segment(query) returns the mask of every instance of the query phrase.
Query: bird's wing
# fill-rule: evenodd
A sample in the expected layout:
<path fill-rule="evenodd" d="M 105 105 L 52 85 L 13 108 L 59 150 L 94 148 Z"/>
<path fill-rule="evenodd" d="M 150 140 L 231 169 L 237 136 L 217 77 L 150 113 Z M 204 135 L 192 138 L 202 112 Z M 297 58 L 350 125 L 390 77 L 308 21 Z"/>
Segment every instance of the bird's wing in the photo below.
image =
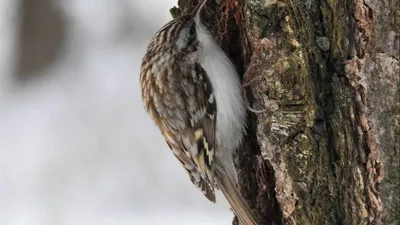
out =
<path fill-rule="evenodd" d="M 216 120 L 216 103 L 211 84 L 204 70 L 198 63 L 191 67 L 174 64 L 170 70 L 163 71 L 152 81 L 156 86 L 150 95 L 152 100 L 147 103 L 150 112 L 163 134 L 167 143 L 177 158 L 188 173 L 193 184 L 202 190 L 205 196 L 211 201 L 215 202 L 214 183 L 215 128 Z"/>

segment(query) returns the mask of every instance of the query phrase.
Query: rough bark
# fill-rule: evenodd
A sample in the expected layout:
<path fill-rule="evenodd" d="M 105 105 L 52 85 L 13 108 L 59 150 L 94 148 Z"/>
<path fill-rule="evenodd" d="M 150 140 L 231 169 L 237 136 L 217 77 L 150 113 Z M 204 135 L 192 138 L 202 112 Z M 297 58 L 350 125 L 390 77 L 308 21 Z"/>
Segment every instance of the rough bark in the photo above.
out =
<path fill-rule="evenodd" d="M 250 204 L 257 209 L 265 224 L 400 224 L 400 102 L 399 35 L 400 7 L 399 0 L 336 0 L 283 1 L 263 0 L 209 0 L 206 17 L 209 25 L 224 50 L 228 53 L 242 75 L 245 83 L 249 83 L 247 94 L 253 108 L 266 109 L 263 113 L 249 115 L 249 134 L 243 149 L 238 151 L 237 160 L 241 189 Z M 180 0 L 177 7 L 170 11 L 175 16 L 185 11 L 189 11 L 198 0 Z"/>

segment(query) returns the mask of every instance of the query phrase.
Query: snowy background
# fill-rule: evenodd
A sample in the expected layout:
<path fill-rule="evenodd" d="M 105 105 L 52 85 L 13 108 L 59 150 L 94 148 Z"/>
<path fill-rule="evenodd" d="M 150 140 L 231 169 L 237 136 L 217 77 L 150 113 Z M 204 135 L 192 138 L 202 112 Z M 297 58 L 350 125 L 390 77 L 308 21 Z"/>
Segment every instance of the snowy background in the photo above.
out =
<path fill-rule="evenodd" d="M 169 10 L 178 0 L 74 0 L 62 1 L 59 8 L 67 22 L 67 32 L 61 54 L 51 66 L 41 71 L 41 75 L 32 80 L 21 84 L 12 79 L 18 23 L 18 0 L 0 0 L 0 201 L 0 225 L 117 225 L 174 224 L 178 225 L 205 224 L 231 225 L 232 214 L 223 198 L 219 195 L 218 204 L 212 204 L 192 185 L 186 174 L 167 147 L 157 129 L 143 109 L 140 97 L 139 80 L 140 61 L 146 46 L 157 29 L 170 19 Z"/>

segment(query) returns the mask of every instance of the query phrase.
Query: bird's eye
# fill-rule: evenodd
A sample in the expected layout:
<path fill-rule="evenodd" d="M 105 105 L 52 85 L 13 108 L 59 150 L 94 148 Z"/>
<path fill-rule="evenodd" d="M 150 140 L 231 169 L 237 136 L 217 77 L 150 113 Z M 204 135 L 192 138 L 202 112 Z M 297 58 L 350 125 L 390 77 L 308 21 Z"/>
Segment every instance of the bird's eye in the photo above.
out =
<path fill-rule="evenodd" d="M 196 35 L 195 24 L 193 24 L 190 29 L 189 31 L 189 35 L 192 37 Z"/>

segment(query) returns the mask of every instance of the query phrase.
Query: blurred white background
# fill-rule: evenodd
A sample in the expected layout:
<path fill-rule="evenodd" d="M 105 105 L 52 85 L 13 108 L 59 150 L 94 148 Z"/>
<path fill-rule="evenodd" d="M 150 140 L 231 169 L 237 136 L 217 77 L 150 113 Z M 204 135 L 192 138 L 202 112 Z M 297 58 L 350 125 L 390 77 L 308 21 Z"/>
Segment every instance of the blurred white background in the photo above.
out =
<path fill-rule="evenodd" d="M 178 0 L 70 0 L 55 4 L 53 8 L 65 18 L 66 30 L 60 54 L 49 66 L 33 73 L 32 78 L 24 81 L 16 79 L 14 71 L 20 19 L 19 0 L 0 0 L 0 202 L 0 225 L 90 225 L 199 224 L 231 224 L 232 214 L 223 198 L 219 195 L 218 204 L 212 204 L 192 185 L 186 174 L 167 147 L 157 129 L 142 107 L 138 82 L 141 58 L 149 41 L 158 28 L 171 19 L 169 10 Z"/>

